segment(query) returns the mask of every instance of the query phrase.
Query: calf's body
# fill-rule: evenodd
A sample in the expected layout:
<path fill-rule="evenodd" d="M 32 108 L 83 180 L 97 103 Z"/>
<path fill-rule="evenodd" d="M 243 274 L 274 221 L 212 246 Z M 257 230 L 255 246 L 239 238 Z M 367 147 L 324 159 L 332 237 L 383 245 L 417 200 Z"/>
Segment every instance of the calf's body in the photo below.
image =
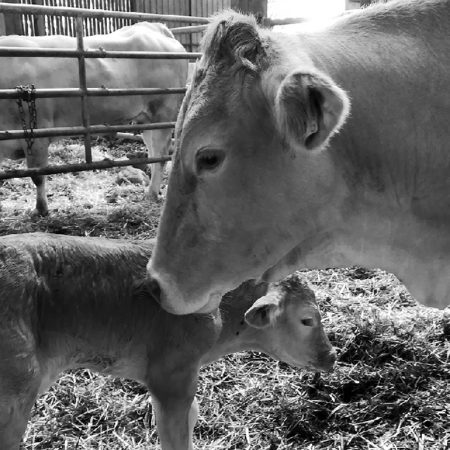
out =
<path fill-rule="evenodd" d="M 5 450 L 18 449 L 33 404 L 39 392 L 44 391 L 65 369 L 85 367 L 105 374 L 134 379 L 145 384 L 152 393 L 160 439 L 163 449 L 192 449 L 192 432 L 197 416 L 195 399 L 198 371 L 201 365 L 215 360 L 225 354 L 244 349 L 262 350 L 293 364 L 328 369 L 334 364 L 335 355 L 321 327 L 312 292 L 303 286 L 257 284 L 250 280 L 225 297 L 221 309 L 211 314 L 175 316 L 164 311 L 144 288 L 145 268 L 153 247 L 153 242 L 133 242 L 33 233 L 0 237 L 0 449 Z M 295 317 L 296 304 L 305 306 L 302 316 L 316 324 L 293 330 L 283 321 Z M 292 346 L 279 343 L 280 339 L 293 341 Z"/>

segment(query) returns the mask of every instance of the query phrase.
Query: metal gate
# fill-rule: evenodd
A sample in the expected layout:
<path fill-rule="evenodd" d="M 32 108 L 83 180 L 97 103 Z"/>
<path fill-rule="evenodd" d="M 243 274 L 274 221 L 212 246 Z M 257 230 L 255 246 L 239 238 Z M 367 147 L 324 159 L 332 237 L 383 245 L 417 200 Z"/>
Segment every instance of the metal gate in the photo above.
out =
<path fill-rule="evenodd" d="M 126 161 L 108 161 L 92 162 L 91 147 L 91 135 L 109 134 L 115 132 L 150 130 L 154 129 L 173 128 L 175 123 L 169 122 L 133 125 L 90 125 L 89 109 L 87 107 L 87 98 L 93 96 L 151 95 L 162 94 L 179 94 L 185 92 L 185 85 L 178 88 L 144 88 L 122 89 L 87 88 L 85 62 L 86 58 L 132 58 L 155 59 L 195 59 L 201 56 L 201 53 L 137 52 L 94 50 L 85 50 L 83 43 L 83 18 L 100 18 L 125 19 L 135 21 L 185 22 L 197 25 L 172 29 L 173 34 L 189 32 L 193 30 L 197 31 L 209 21 L 205 18 L 143 13 L 131 13 L 116 11 L 94 10 L 83 8 L 59 7 L 50 7 L 35 5 L 23 5 L 0 3 L 0 13 L 8 13 L 70 17 L 75 17 L 77 49 L 45 49 L 10 47 L 0 48 L 0 56 L 31 57 L 76 58 L 78 62 L 79 88 L 55 89 L 35 89 L 32 94 L 34 98 L 79 97 L 81 101 L 81 110 L 82 126 L 43 128 L 31 130 L 12 130 L 0 131 L 0 140 L 25 139 L 60 136 L 84 136 L 86 163 L 17 170 L 9 170 L 0 174 L 0 179 L 4 179 L 108 168 L 136 164 L 148 164 L 170 160 L 170 157 L 158 158 L 138 158 Z M 24 95 L 15 89 L 0 89 L 0 99 L 17 99 Z"/>

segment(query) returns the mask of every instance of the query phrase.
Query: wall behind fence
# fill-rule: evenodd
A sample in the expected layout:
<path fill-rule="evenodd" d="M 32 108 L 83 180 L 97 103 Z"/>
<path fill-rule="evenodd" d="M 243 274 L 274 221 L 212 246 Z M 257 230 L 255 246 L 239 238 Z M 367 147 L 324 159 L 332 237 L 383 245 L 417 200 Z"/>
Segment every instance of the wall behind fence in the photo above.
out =
<path fill-rule="evenodd" d="M 224 9 L 230 8 L 231 4 L 231 0 L 132 0 L 132 6 L 136 12 L 179 15 L 206 17 Z M 183 44 L 188 51 L 198 51 L 198 48 L 202 33 L 184 33 L 177 35 L 177 39 Z M 190 22 L 176 22 L 169 25 L 171 27 L 177 27 L 190 25 Z"/>
<path fill-rule="evenodd" d="M 32 4 L 36 5 L 100 9 L 117 11 L 180 15 L 207 17 L 214 13 L 223 9 L 230 8 L 232 0 L 0 0 L 10 3 Z M 21 15 L 17 14 L 0 14 L 0 34 L 16 34 L 32 36 L 61 34 L 75 36 L 75 29 L 74 18 L 70 17 Z M 83 18 L 85 35 L 89 35 L 109 33 L 126 25 L 130 25 L 132 21 L 127 19 L 109 18 L 98 19 L 94 18 Z M 186 33 L 177 35 L 177 39 L 185 46 L 188 51 L 197 51 L 202 33 Z M 173 22 L 168 25 L 174 27 L 190 25 L 189 21 L 184 22 Z"/>

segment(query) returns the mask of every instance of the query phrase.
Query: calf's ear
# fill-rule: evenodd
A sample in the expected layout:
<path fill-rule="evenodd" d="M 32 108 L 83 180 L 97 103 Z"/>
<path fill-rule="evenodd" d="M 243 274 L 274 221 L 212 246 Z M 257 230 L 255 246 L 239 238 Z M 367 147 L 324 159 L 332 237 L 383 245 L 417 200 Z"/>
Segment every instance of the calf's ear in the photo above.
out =
<path fill-rule="evenodd" d="M 274 293 L 270 293 L 260 298 L 246 311 L 245 316 L 245 322 L 252 327 L 261 329 L 269 326 L 273 324 L 276 318 L 279 314 L 279 297 L 273 294 Z"/>
<path fill-rule="evenodd" d="M 279 131 L 288 145 L 294 149 L 303 149 L 314 150 L 322 148 L 326 145 L 330 137 L 340 129 L 349 113 L 350 103 L 347 94 L 325 75 L 314 71 L 293 71 L 283 79 L 278 89 L 275 100 L 275 113 Z"/>

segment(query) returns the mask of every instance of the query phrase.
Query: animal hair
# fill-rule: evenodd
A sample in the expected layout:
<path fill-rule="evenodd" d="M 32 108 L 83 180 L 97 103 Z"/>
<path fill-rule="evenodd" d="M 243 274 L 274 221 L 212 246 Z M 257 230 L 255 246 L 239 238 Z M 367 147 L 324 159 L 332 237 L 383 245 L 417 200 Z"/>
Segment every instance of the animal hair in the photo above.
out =
<path fill-rule="evenodd" d="M 264 39 L 259 30 L 254 16 L 246 16 L 230 10 L 216 15 L 212 20 L 206 31 L 201 44 L 201 49 L 204 54 L 203 61 L 206 67 L 213 66 L 236 68 L 243 68 L 253 72 L 259 72 L 266 55 Z"/>
<path fill-rule="evenodd" d="M 293 293 L 292 294 L 300 293 L 304 298 L 306 295 L 313 300 L 315 296 L 308 283 L 304 280 L 302 278 L 299 274 L 295 273 L 276 283 L 278 286 L 282 286 L 285 292 Z"/>

